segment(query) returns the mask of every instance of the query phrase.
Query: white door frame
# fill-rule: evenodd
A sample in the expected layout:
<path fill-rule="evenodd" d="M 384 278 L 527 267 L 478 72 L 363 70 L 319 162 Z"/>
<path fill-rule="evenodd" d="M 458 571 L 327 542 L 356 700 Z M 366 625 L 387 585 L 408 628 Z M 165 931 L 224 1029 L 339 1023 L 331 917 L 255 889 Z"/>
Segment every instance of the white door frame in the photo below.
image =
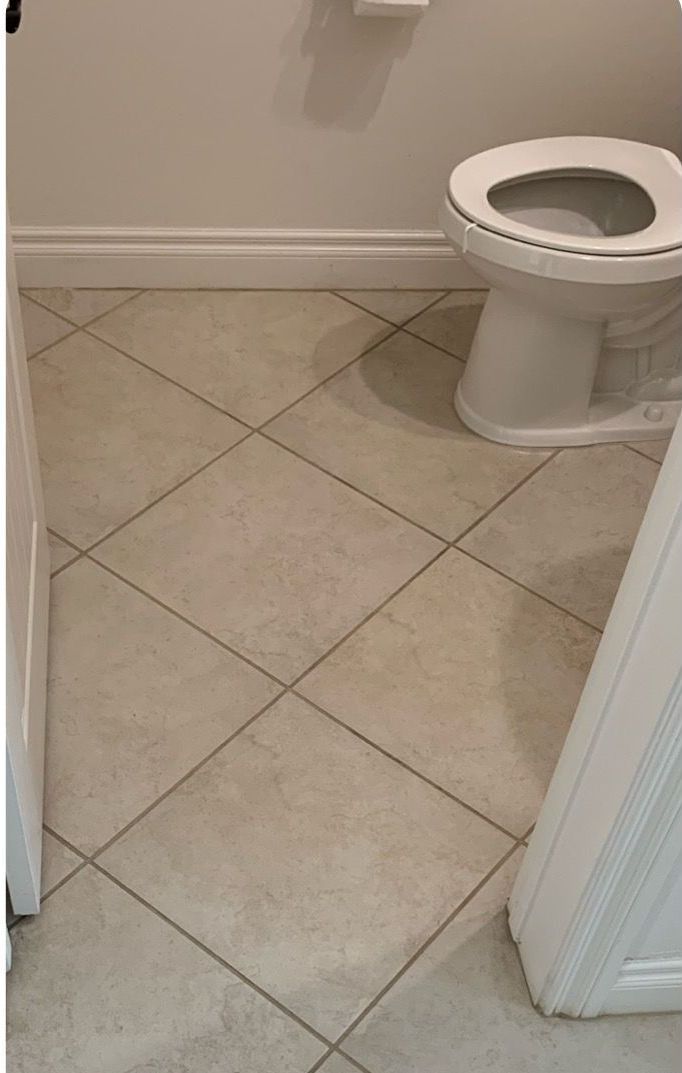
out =
<path fill-rule="evenodd" d="M 39 912 L 40 896 L 43 805 L 49 569 L 49 552 L 22 323 L 9 230 L 7 226 L 6 287 L 7 348 L 6 355 L 6 433 L 7 441 L 6 550 L 6 829 L 6 862 L 7 882 L 14 912 L 21 915 Z"/>
<path fill-rule="evenodd" d="M 638 963 L 627 958 L 640 933 L 682 871 L 682 420 L 674 435 L 642 525 L 510 901 L 510 924 L 534 1002 L 543 1013 L 585 1018 L 607 1012 L 629 1012 L 682 1009 L 682 960 L 679 956 Z"/>

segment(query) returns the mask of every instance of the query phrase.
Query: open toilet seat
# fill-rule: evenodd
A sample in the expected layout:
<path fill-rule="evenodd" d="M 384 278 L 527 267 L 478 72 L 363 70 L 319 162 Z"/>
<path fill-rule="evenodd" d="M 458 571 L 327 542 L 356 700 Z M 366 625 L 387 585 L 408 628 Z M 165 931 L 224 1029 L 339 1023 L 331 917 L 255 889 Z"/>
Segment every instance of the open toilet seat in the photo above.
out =
<path fill-rule="evenodd" d="M 490 440 L 521 446 L 560 446 L 660 438 L 671 430 L 682 407 L 676 384 L 682 356 L 676 343 L 682 309 L 682 164 L 667 150 L 618 139 L 564 136 L 503 146 L 468 159 L 454 169 L 439 215 L 444 233 L 464 260 L 491 288 L 455 396 L 455 408 L 466 425 Z"/>
<path fill-rule="evenodd" d="M 682 249 L 682 166 L 673 154 L 661 148 L 624 140 L 582 136 L 533 140 L 499 147 L 469 158 L 455 168 L 449 180 L 448 197 L 453 207 L 469 221 L 488 232 L 544 248 L 594 256 L 627 257 L 648 255 Z M 652 205 L 652 218 L 644 228 L 620 234 L 582 234 L 532 226 L 499 211 L 490 200 L 491 194 L 508 184 L 564 176 L 579 179 L 600 177 L 621 180 L 634 185 Z"/>

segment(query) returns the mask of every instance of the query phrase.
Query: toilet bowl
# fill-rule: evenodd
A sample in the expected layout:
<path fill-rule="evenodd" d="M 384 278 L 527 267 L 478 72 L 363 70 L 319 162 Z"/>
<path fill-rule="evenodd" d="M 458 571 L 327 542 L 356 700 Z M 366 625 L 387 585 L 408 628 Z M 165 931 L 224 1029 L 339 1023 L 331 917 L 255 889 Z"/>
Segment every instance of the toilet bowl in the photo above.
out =
<path fill-rule="evenodd" d="M 651 383 L 679 381 L 682 352 L 682 164 L 672 153 L 656 147 L 617 139 L 575 136 L 535 140 L 499 147 L 468 159 L 453 170 L 439 219 L 445 234 L 464 259 L 491 287 L 454 402 L 460 418 L 479 434 L 502 443 L 533 446 L 572 445 L 611 441 L 661 438 L 669 434 L 682 407 L 682 401 L 664 389 L 652 399 Z M 638 392 L 640 380 L 648 387 Z"/>

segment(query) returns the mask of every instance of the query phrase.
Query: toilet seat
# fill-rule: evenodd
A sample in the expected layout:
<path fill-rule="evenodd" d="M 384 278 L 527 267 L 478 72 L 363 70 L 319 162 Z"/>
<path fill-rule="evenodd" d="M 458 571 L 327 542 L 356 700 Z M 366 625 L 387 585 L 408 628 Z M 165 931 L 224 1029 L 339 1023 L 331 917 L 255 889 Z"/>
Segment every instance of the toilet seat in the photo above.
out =
<path fill-rule="evenodd" d="M 453 206 L 472 223 L 489 232 L 546 249 L 588 255 L 625 257 L 647 255 L 682 249 L 682 164 L 671 152 L 657 147 L 619 139 L 577 136 L 540 139 L 503 146 L 478 154 L 457 166 L 450 176 L 448 195 Z M 653 204 L 655 215 L 650 225 L 638 231 L 610 236 L 571 234 L 529 226 L 498 211 L 489 201 L 490 190 L 502 184 L 542 177 L 543 173 L 574 173 L 578 171 L 604 173 L 635 183 L 647 194 Z"/>

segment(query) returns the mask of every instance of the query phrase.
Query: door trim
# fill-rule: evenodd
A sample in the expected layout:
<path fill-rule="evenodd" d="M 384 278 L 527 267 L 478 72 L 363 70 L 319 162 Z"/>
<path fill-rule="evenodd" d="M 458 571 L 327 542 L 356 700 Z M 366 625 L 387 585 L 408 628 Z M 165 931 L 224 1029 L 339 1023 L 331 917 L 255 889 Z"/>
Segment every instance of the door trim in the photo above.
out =
<path fill-rule="evenodd" d="M 534 1001 L 543 1013 L 589 1018 L 612 1008 L 611 998 L 629 953 L 665 889 L 681 869 L 682 823 L 682 599 L 682 421 L 675 433 L 639 533 L 510 901 L 510 924 Z M 682 990 L 664 1000 L 682 1010 Z M 630 1010 L 635 1010 L 634 981 L 630 979 Z"/>

